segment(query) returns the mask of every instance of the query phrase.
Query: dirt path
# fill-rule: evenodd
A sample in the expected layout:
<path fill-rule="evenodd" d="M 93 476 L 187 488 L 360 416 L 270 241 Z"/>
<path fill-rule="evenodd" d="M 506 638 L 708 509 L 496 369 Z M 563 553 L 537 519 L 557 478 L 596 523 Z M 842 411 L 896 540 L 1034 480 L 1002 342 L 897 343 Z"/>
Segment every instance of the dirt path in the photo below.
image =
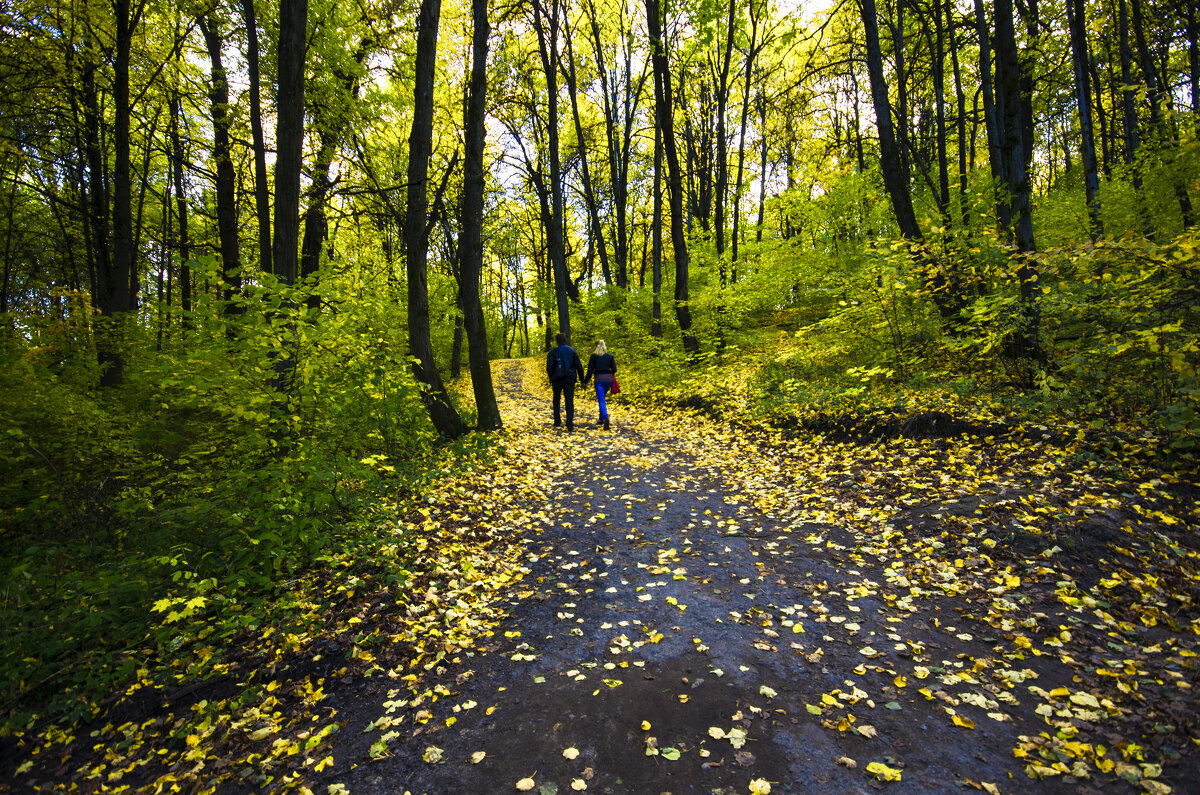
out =
<path fill-rule="evenodd" d="M 552 792 L 655 793 L 748 793 L 768 782 L 772 793 L 859 793 L 882 787 L 899 792 L 951 792 L 966 787 L 1008 792 L 1062 790 L 1057 782 L 1031 782 L 1012 752 L 1019 735 L 1040 729 L 1015 709 L 1011 680 L 1025 675 L 980 668 L 974 660 L 988 651 L 987 625 L 890 606 L 880 598 L 881 572 L 854 556 L 854 542 L 831 527 L 795 522 L 785 502 L 774 512 L 760 512 L 742 498 L 749 485 L 713 464 L 710 454 L 617 407 L 612 434 L 593 429 L 595 403 L 580 399 L 579 431 L 571 435 L 549 429 L 545 399 L 514 388 L 520 380 L 512 364 L 499 375 L 509 427 L 542 437 L 546 454 L 566 462 L 549 504 L 552 520 L 526 544 L 530 573 L 514 591 L 491 645 L 443 670 L 441 699 L 391 711 L 403 717 L 387 758 L 361 765 L 338 778 L 352 792 L 403 793 Z M 357 739 L 362 756 L 378 732 Z M 710 445 L 724 444 L 714 431 Z"/>

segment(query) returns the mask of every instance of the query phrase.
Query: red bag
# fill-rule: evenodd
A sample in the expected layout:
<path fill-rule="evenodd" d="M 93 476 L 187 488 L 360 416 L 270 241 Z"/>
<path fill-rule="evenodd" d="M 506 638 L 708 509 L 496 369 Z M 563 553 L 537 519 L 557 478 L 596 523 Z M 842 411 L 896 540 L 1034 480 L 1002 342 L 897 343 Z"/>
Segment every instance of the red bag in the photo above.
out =
<path fill-rule="evenodd" d="M 612 382 L 610 393 L 614 395 L 620 393 L 619 383 L 614 375 Z"/>

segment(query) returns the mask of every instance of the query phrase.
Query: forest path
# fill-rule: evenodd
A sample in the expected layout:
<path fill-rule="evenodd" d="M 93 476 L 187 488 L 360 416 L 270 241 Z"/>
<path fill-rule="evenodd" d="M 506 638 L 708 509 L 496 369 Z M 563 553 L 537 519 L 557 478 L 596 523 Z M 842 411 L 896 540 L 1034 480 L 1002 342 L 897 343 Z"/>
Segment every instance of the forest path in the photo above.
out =
<path fill-rule="evenodd" d="M 953 792 L 966 785 L 1009 792 L 1035 787 L 1011 752 L 1027 719 L 994 720 L 1000 691 L 968 654 L 985 649 L 968 634 L 988 627 L 935 627 L 937 611 L 901 610 L 880 598 L 881 568 L 859 557 L 847 530 L 797 520 L 784 492 L 760 479 L 745 440 L 725 427 L 613 407 L 613 432 L 596 429 L 594 400 L 578 394 L 575 434 L 551 428 L 548 398 L 521 387 L 537 378 L 517 362 L 496 366 L 505 426 L 561 467 L 544 508 L 549 520 L 524 540 L 529 574 L 513 589 L 491 643 L 440 669 L 441 698 L 409 706 L 385 758 L 355 767 L 338 778 L 354 793 L 602 792 L 607 793 L 748 793 L 768 782 L 772 793 L 862 793 L 884 784 L 894 792 Z M 955 685 L 979 693 L 969 704 L 947 691 Z M 974 731 L 955 724 L 951 713 L 970 718 Z M 946 607 L 941 622 L 953 624 L 960 619 Z M 370 732 L 357 742 L 363 749 L 380 735 Z M 1038 791 L 1058 791 L 1062 785 L 1043 781 Z M 384 707 L 358 705 L 378 716 Z"/>

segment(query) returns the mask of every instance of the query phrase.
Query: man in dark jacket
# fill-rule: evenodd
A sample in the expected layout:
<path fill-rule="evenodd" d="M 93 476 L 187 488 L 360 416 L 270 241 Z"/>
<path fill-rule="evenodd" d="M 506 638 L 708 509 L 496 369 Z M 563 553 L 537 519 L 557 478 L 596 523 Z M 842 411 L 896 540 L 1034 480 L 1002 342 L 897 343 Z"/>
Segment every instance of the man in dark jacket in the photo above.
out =
<path fill-rule="evenodd" d="M 574 393 L 576 380 L 583 384 L 584 372 L 582 364 L 575 350 L 566 343 L 565 335 L 559 332 L 556 336 L 557 347 L 548 351 L 547 362 L 547 373 L 553 389 L 553 407 L 554 427 L 561 427 L 560 401 L 565 397 L 566 413 L 566 428 L 569 433 L 574 430 Z"/>

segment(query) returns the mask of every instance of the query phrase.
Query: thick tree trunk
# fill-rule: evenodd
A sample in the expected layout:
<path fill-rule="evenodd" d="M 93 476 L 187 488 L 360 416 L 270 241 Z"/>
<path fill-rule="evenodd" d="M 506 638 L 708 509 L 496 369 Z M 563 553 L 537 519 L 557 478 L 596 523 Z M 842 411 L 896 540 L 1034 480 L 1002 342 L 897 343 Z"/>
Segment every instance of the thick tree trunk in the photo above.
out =
<path fill-rule="evenodd" d="M 917 223 L 907 180 L 902 163 L 901 149 L 893 127 L 888 85 L 884 76 L 882 54 L 879 43 L 877 14 L 875 0 L 862 0 L 862 11 L 866 49 L 866 57 L 879 138 L 881 170 L 901 235 L 911 242 L 922 243 L 923 236 Z"/>
<path fill-rule="evenodd" d="M 440 16 L 440 0 L 422 0 L 417 23 L 417 46 L 415 62 L 413 117 L 409 143 L 407 202 L 405 223 L 408 287 L 408 324 L 410 352 L 414 358 L 414 375 L 424 386 L 422 397 L 433 425 L 445 437 L 457 439 L 466 429 L 451 402 L 440 377 L 431 343 L 427 279 L 428 236 L 427 231 L 428 213 L 427 180 L 432 147 L 433 112 L 437 38 Z"/>
<path fill-rule="evenodd" d="M 997 107 L 1003 109 L 998 117 L 1001 135 L 1001 158 L 1012 225 L 1008 231 L 1017 249 L 1015 256 L 1021 301 L 1022 326 L 1014 336 L 1014 356 L 1029 362 L 1042 361 L 1044 357 L 1040 342 L 1040 308 L 1038 276 L 1033 259 L 1028 255 L 1035 250 L 1033 235 L 1031 207 L 1031 185 L 1026 165 L 1028 161 L 1026 150 L 1032 143 L 1025 137 L 1030 126 L 1022 116 L 1028 105 L 1022 96 L 1022 74 L 1016 43 L 1011 0 L 998 0 L 995 4 L 996 93 Z M 1025 386 L 1032 385 L 1032 370 L 1025 379 Z"/>
<path fill-rule="evenodd" d="M 251 127 L 254 167 L 254 198 L 257 223 L 260 262 L 259 269 L 264 272 L 272 272 L 271 255 L 271 196 L 266 161 L 266 148 L 261 115 L 260 60 L 258 30 L 254 0 L 240 0 L 247 39 L 246 63 L 249 86 L 249 116 Z"/>
<path fill-rule="evenodd" d="M 308 7 L 308 0 L 280 0 L 280 19 L 278 57 L 277 131 L 276 138 L 274 236 L 272 252 L 272 264 L 275 274 L 284 286 L 296 285 L 298 271 L 299 211 L 304 129 L 305 78 L 304 73 Z"/>
<path fill-rule="evenodd" d="M 689 266 L 687 238 L 684 228 L 684 206 L 682 178 L 675 142 L 672 117 L 673 109 L 670 68 L 665 42 L 662 38 L 659 0 L 645 0 L 652 51 L 655 87 L 656 122 L 660 129 L 664 155 L 668 165 L 668 188 L 671 216 L 671 231 L 675 268 L 675 312 L 685 350 L 692 355 L 699 353 L 699 344 L 691 329 L 692 321 L 689 303 Z"/>
<path fill-rule="evenodd" d="M 113 172 L 111 259 L 101 258 L 98 263 L 108 262 L 108 272 L 97 271 L 101 279 L 99 294 L 103 329 L 97 340 L 98 357 L 103 368 L 101 376 L 101 386 L 118 386 L 123 380 L 124 371 L 123 330 L 125 315 L 134 307 L 129 288 L 131 272 L 135 266 L 133 249 L 131 152 L 130 61 L 133 31 L 137 24 L 129 0 L 112 0 L 115 24 L 113 75 Z"/>
<path fill-rule="evenodd" d="M 280 0 L 280 15 L 278 53 L 277 114 L 276 137 L 274 237 L 272 263 L 277 280 L 283 287 L 293 287 L 297 281 L 300 187 L 303 152 L 305 84 L 304 70 L 308 9 L 307 0 Z M 294 324 L 287 322 L 284 326 L 280 348 L 272 352 L 272 376 L 270 387 L 275 394 L 272 420 L 274 424 L 273 434 L 281 448 L 286 449 L 291 436 L 290 400 L 296 364 Z M 286 313 L 294 308 L 288 301 L 282 306 Z"/>
<path fill-rule="evenodd" d="M 223 285 L 224 315 L 239 314 L 238 305 L 233 296 L 240 292 L 242 283 L 238 231 L 238 210 L 236 200 L 236 176 L 230 148 L 229 88 L 222 56 L 223 38 L 216 19 L 200 17 L 196 20 L 206 41 L 211 67 L 211 80 L 209 88 L 210 109 L 213 128 L 213 146 L 212 155 L 215 165 L 215 190 L 217 225 L 223 272 Z"/>
<path fill-rule="evenodd" d="M 464 118 L 465 146 L 461 229 L 459 246 L 460 258 L 460 292 L 468 342 L 468 352 L 473 388 L 478 415 L 477 428 L 482 431 L 499 430 L 502 424 L 493 386 L 490 365 L 485 315 L 480 300 L 480 275 L 483 263 L 482 233 L 485 183 L 484 162 L 488 40 L 490 29 L 487 13 L 487 0 L 472 0 L 472 14 L 474 23 L 471 76 Z M 517 332 L 514 319 L 514 341 Z"/>

